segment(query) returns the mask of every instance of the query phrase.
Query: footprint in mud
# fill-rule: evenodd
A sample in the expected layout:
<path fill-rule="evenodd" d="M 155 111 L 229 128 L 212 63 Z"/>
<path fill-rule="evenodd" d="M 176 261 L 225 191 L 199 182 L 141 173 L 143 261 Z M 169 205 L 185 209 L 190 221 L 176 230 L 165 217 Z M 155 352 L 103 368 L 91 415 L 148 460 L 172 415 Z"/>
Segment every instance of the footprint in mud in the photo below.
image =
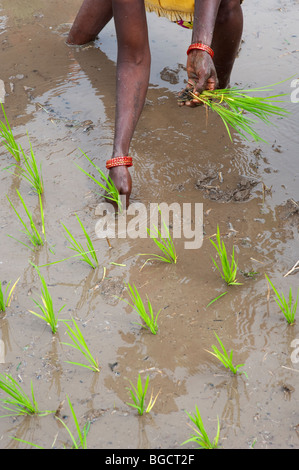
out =
<path fill-rule="evenodd" d="M 295 390 L 295 389 L 292 385 L 285 383 L 283 383 L 282 386 L 282 390 L 284 394 L 284 398 L 287 400 L 289 400 L 291 399 L 291 395 Z"/>
<path fill-rule="evenodd" d="M 179 83 L 180 79 L 180 74 L 181 70 L 184 70 L 184 67 L 180 64 L 177 65 L 179 66 L 175 69 L 171 68 L 167 66 L 163 68 L 164 69 L 160 72 L 160 76 L 162 80 L 170 83 L 171 84 L 175 84 Z"/>
<path fill-rule="evenodd" d="M 118 304 L 119 301 L 122 293 L 124 289 L 124 284 L 122 279 L 117 277 L 113 277 L 115 278 L 106 278 L 101 285 L 100 290 L 100 294 L 105 302 L 109 304 L 110 305 L 114 305 Z"/>
<path fill-rule="evenodd" d="M 281 205 L 277 207 L 277 212 L 280 219 L 283 220 L 287 221 L 291 223 L 291 225 L 296 226 L 299 228 L 299 201 L 295 201 L 294 199 L 288 199 L 286 202 Z"/>
<path fill-rule="evenodd" d="M 231 188 L 223 189 L 223 178 L 221 174 L 210 168 L 206 173 L 204 173 L 200 176 L 195 184 L 195 188 L 203 191 L 205 196 L 211 200 L 223 202 L 235 201 L 236 202 L 242 202 L 247 200 L 251 197 L 252 189 L 261 182 L 250 177 L 241 176 L 238 181 L 233 183 Z"/>

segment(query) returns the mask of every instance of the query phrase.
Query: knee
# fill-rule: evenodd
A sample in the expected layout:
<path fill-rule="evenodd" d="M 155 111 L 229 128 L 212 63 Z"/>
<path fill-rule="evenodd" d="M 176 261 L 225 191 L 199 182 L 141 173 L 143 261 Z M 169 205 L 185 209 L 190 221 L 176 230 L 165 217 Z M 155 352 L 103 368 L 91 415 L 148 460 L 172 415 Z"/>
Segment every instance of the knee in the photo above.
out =
<path fill-rule="evenodd" d="M 236 15 L 238 15 L 242 14 L 241 6 L 240 4 L 240 0 L 222 0 L 219 7 L 217 18 L 217 22 L 225 23 L 229 20 Z"/>

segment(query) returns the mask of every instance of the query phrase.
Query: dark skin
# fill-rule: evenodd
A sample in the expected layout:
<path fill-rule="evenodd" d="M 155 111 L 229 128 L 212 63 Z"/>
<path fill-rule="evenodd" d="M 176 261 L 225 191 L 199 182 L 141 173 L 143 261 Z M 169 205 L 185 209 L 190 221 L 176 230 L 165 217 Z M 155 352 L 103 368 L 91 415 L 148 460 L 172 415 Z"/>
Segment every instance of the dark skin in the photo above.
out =
<path fill-rule="evenodd" d="M 107 23 L 114 17 L 118 46 L 116 81 L 116 108 L 114 141 L 112 157 L 129 155 L 130 144 L 137 124 L 144 105 L 149 81 L 151 59 L 150 55 L 147 24 L 144 0 L 84 0 L 68 36 L 67 43 L 78 45 L 85 44 L 94 40 Z M 201 42 L 211 47 L 214 51 L 214 59 L 206 51 L 196 50 L 191 51 L 187 59 L 188 88 L 194 87 L 194 93 L 199 94 L 205 89 L 223 88 L 228 86 L 233 65 L 240 43 L 243 26 L 243 17 L 239 0 L 195 0 L 193 28 L 191 43 Z M 124 166 L 110 168 L 109 173 L 121 195 L 125 195 L 128 207 L 132 188 L 132 180 L 128 167 Z M 191 100 L 179 104 L 192 108 L 198 105 L 198 100 Z"/>

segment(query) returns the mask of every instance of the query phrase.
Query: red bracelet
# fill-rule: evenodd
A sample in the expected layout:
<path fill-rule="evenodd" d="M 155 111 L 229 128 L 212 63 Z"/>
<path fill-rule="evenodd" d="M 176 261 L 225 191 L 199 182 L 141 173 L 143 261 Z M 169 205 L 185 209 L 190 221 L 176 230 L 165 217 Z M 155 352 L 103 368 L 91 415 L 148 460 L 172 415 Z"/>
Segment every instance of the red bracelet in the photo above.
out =
<path fill-rule="evenodd" d="M 200 43 L 195 43 L 190 45 L 187 51 L 187 54 L 188 56 L 191 51 L 192 50 L 197 49 L 205 51 L 213 58 L 214 54 L 214 51 L 208 46 L 204 44 Z"/>
<path fill-rule="evenodd" d="M 120 166 L 131 166 L 133 165 L 132 161 L 132 157 L 128 156 L 121 156 L 117 157 L 114 157 L 106 161 L 106 168 L 109 169 L 113 167 Z"/>

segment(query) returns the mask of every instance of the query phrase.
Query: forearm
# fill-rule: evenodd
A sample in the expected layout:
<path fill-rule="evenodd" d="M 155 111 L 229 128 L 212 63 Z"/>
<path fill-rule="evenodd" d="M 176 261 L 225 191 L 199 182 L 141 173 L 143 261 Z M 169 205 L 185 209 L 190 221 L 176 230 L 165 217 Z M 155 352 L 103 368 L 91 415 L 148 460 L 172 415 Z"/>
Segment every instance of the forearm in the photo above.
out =
<path fill-rule="evenodd" d="M 115 126 L 115 133 L 113 155 L 128 155 L 131 140 L 144 105 L 147 91 L 149 76 L 149 67 L 138 64 L 131 65 L 126 62 L 122 62 L 118 64 L 117 72 L 116 101 Z"/>
<path fill-rule="evenodd" d="M 211 46 L 213 38 L 214 29 L 219 7 L 222 0 L 195 0 L 195 4 L 193 26 L 192 43 L 203 43 L 209 46 Z"/>
<path fill-rule="evenodd" d="M 115 132 L 114 147 L 114 154 L 127 154 L 132 136 L 144 105 L 148 85 L 150 68 L 150 54 L 148 40 L 146 17 L 143 0 L 114 0 L 112 2 L 118 45 L 117 69 L 116 104 Z"/>

